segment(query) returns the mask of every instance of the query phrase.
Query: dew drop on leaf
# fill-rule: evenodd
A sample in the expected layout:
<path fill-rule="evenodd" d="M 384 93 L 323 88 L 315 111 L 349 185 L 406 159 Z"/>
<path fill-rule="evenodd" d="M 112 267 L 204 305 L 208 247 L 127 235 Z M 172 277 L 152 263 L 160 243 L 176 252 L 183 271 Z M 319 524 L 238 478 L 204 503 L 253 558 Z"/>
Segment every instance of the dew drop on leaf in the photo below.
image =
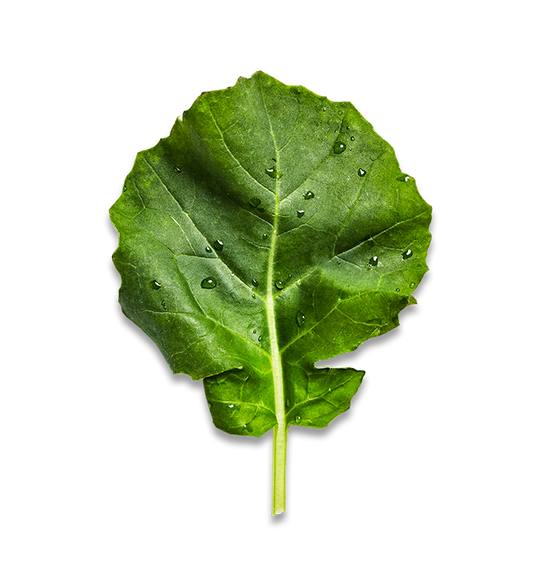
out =
<path fill-rule="evenodd" d="M 256 208 L 261 204 L 261 200 L 259 198 L 255 197 L 250 200 L 250 204 L 252 207 L 256 207 Z"/>
<path fill-rule="evenodd" d="M 233 409 L 234 408 L 234 404 L 229 404 L 228 407 L 229 409 Z"/>
<path fill-rule="evenodd" d="M 296 420 L 299 421 L 301 421 L 302 417 L 301 419 L 301 416 L 297 415 L 299 416 L 296 416 Z"/>
<path fill-rule="evenodd" d="M 412 257 L 413 255 L 413 253 L 411 249 L 409 249 L 402 253 L 402 256 L 403 260 L 407 260 L 407 259 Z"/>
<path fill-rule="evenodd" d="M 297 216 L 298 218 L 302 218 L 304 216 L 305 212 L 304 210 L 298 210 L 297 212 Z"/>
<path fill-rule="evenodd" d="M 150 283 L 153 289 L 157 290 L 161 288 L 161 286 L 159 282 L 155 280 L 152 280 Z"/>
<path fill-rule="evenodd" d="M 400 292 L 400 288 L 396 288 L 396 292 Z"/>
<path fill-rule="evenodd" d="M 256 279 L 252 279 L 252 281 L 251 281 L 253 286 L 256 287 L 258 285 L 258 281 Z"/>
<path fill-rule="evenodd" d="M 174 165 L 174 170 L 176 173 L 180 173 L 181 172 L 181 168 L 180 167 L 176 165 L 175 167 Z"/>
<path fill-rule="evenodd" d="M 267 239 L 268 236 L 265 232 L 262 236 L 263 239 Z"/>
<path fill-rule="evenodd" d="M 368 265 L 369 264 L 371 266 L 377 266 L 378 264 L 378 258 L 377 256 L 373 256 L 369 261 Z"/>
<path fill-rule="evenodd" d="M 296 316 L 296 321 L 299 328 L 303 327 L 305 323 L 305 316 L 301 311 L 297 311 Z"/>
<path fill-rule="evenodd" d="M 259 342 L 263 341 L 262 340 L 262 336 L 259 336 L 258 339 Z"/>
<path fill-rule="evenodd" d="M 208 246 L 207 245 L 205 249 L 208 253 L 212 252 L 212 249 Z"/>
<path fill-rule="evenodd" d="M 335 154 L 340 154 L 344 152 L 346 148 L 346 144 L 342 142 L 336 142 L 333 149 Z"/>
<path fill-rule="evenodd" d="M 279 280 L 278 280 L 276 281 L 275 282 L 275 286 L 278 290 L 282 290 L 284 287 L 284 285 L 283 281 Z"/>
<path fill-rule="evenodd" d="M 274 167 L 272 167 L 265 170 L 266 174 L 271 177 L 276 178 L 276 168 Z"/>
<path fill-rule="evenodd" d="M 217 286 L 217 282 L 216 279 L 212 278 L 204 278 L 201 283 L 201 287 L 205 289 L 213 289 Z"/>
<path fill-rule="evenodd" d="M 128 186 L 124 185 L 123 190 L 123 192 L 126 192 L 127 191 L 127 187 Z"/>
<path fill-rule="evenodd" d="M 223 242 L 220 240 L 216 240 L 214 243 L 214 248 L 218 251 L 222 251 L 224 246 Z"/>
<path fill-rule="evenodd" d="M 414 288 L 415 287 L 415 283 L 413 282 L 411 282 L 410 285 L 411 288 Z"/>
<path fill-rule="evenodd" d="M 314 193 L 312 191 L 308 190 L 305 194 L 303 194 L 304 199 L 308 200 L 314 198 Z"/>
<path fill-rule="evenodd" d="M 252 299 L 255 299 L 256 298 L 256 294 L 254 294 L 256 293 L 252 294 Z"/>
<path fill-rule="evenodd" d="M 355 141 L 355 137 L 353 136 L 352 135 L 350 140 L 352 141 Z"/>
<path fill-rule="evenodd" d="M 359 168 L 358 173 L 359 176 L 362 177 L 366 175 L 366 170 L 365 170 L 361 168 Z"/>
<path fill-rule="evenodd" d="M 164 310 L 168 309 L 167 308 L 167 306 L 165 300 L 162 300 L 161 304 Z"/>

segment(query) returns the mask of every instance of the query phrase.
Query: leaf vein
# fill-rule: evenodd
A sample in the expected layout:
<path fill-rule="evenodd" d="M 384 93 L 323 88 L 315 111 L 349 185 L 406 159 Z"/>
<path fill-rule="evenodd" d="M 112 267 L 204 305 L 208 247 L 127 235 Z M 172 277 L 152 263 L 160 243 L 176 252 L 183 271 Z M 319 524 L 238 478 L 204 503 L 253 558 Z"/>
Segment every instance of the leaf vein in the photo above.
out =
<path fill-rule="evenodd" d="M 237 162 L 238 166 L 244 170 L 245 172 L 257 185 L 275 195 L 275 192 L 270 189 L 258 181 L 243 165 L 233 153 L 229 147 L 225 139 L 224 134 L 219 125 L 209 105 L 207 107 L 215 125 L 220 134 L 225 147 L 229 155 Z"/>
<path fill-rule="evenodd" d="M 230 333 L 243 340 L 248 344 L 256 348 L 270 359 L 270 354 L 264 350 L 261 346 L 259 346 L 247 338 L 236 332 L 229 327 L 213 318 L 207 314 L 202 310 L 202 315 L 197 314 L 189 312 L 171 311 L 166 310 L 160 311 L 161 310 L 142 309 L 141 312 L 156 314 L 174 315 L 182 315 L 194 317 L 200 319 L 204 318 L 212 322 L 217 325 L 226 330 Z"/>

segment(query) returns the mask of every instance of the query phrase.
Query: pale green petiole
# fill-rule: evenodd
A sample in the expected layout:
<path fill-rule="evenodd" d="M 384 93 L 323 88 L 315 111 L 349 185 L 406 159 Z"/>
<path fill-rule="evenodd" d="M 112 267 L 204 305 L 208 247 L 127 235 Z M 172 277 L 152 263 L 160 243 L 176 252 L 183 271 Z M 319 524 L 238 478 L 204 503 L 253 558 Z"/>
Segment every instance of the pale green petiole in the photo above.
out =
<path fill-rule="evenodd" d="M 280 175 L 280 170 L 279 152 L 272 126 L 269 118 L 270 131 L 276 152 L 277 169 L 276 170 L 275 209 L 271 243 L 268 266 L 267 280 L 269 289 L 266 300 L 266 308 L 270 342 L 270 347 L 275 405 L 277 424 L 274 428 L 273 441 L 273 501 L 272 514 L 276 515 L 285 511 L 285 475 L 287 435 L 288 427 L 286 421 L 285 410 L 284 387 L 281 358 L 277 336 L 273 290 L 274 282 L 274 267 L 280 202 L 279 197 L 280 185 L 279 181 Z"/>
<path fill-rule="evenodd" d="M 281 425 L 274 426 L 273 443 L 273 495 L 272 514 L 275 515 L 285 511 L 285 482 L 286 452 L 288 427 L 285 423 Z"/>

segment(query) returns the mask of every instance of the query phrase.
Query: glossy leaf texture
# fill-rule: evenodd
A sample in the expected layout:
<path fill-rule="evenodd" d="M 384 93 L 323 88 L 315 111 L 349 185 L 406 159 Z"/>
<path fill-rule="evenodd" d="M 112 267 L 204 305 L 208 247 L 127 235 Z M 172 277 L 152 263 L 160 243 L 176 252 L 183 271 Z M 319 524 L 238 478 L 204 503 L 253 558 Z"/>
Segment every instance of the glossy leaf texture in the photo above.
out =
<path fill-rule="evenodd" d="M 332 102 L 300 86 L 288 86 L 259 71 L 249 79 L 241 78 L 234 87 L 202 94 L 175 124 L 169 136 L 154 147 L 140 153 L 110 214 L 120 236 L 114 262 L 122 277 L 120 300 L 124 313 L 155 341 L 174 372 L 203 380 L 214 424 L 228 433 L 259 436 L 278 424 L 323 427 L 348 408 L 365 373 L 350 368 L 316 369 L 315 362 L 357 349 L 360 344 L 397 326 L 399 311 L 415 301 L 412 294 L 427 269 L 425 259 L 430 240 L 431 207 L 419 196 L 415 180 L 401 171 L 393 150 L 349 102 Z"/>

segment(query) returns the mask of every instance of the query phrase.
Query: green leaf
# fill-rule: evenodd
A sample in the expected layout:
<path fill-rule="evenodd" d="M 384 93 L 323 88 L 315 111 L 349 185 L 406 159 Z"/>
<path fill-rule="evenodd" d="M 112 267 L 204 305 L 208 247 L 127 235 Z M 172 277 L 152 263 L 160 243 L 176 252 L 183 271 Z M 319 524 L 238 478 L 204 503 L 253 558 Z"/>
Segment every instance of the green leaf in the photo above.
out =
<path fill-rule="evenodd" d="M 240 78 L 234 87 L 202 94 L 174 126 L 170 135 L 151 149 L 139 153 L 119 199 L 111 209 L 111 217 L 121 236 L 113 260 L 122 277 L 120 300 L 124 313 L 155 341 L 174 372 L 203 380 L 214 424 L 227 433 L 260 436 L 274 427 L 274 513 L 284 511 L 286 435 L 289 425 L 324 427 L 349 407 L 365 373 L 352 369 L 316 369 L 314 363 L 356 349 L 362 342 L 397 327 L 399 311 L 415 301 L 412 294 L 425 272 L 431 209 L 419 195 L 414 179 L 401 171 L 392 148 L 373 131 L 372 127 L 349 102 L 332 102 L 299 86 L 287 86 L 259 71 L 249 79 Z"/>

